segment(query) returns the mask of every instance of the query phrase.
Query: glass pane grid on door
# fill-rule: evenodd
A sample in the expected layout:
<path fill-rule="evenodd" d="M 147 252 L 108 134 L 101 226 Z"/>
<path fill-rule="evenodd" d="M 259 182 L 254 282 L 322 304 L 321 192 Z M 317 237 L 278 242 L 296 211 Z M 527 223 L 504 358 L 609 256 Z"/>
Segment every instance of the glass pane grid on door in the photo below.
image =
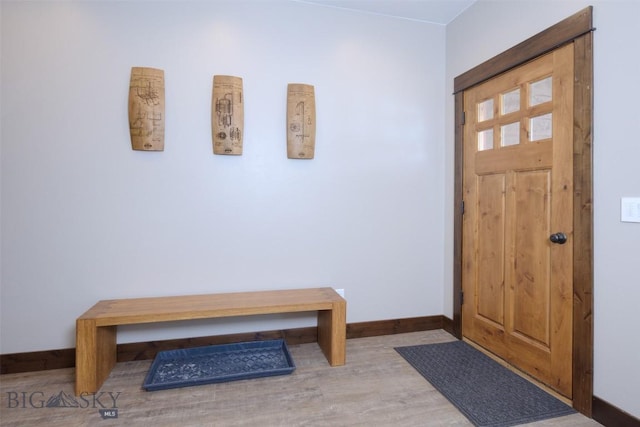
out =
<path fill-rule="evenodd" d="M 520 121 L 509 123 L 510 124 L 501 125 L 500 140 L 500 146 L 505 147 L 520 144 Z"/>
<path fill-rule="evenodd" d="M 551 76 L 529 83 L 529 106 L 534 106 L 548 102 L 552 102 L 552 85 L 553 81 Z"/>
<path fill-rule="evenodd" d="M 477 102 L 476 109 L 477 123 L 476 127 L 477 143 L 477 151 L 483 151 L 497 149 L 549 139 L 553 137 L 553 115 L 552 111 L 553 89 L 553 81 L 550 75 L 522 85 L 508 89 L 490 98 Z"/>
<path fill-rule="evenodd" d="M 485 130 L 479 131 L 477 134 L 478 144 L 477 142 L 478 151 L 491 150 L 494 145 L 493 141 L 494 137 L 493 127 Z"/>
<path fill-rule="evenodd" d="M 520 93 L 521 91 L 519 87 L 514 89 L 500 95 L 501 115 L 505 115 L 519 111 L 520 111 L 521 107 L 521 100 Z"/>
<path fill-rule="evenodd" d="M 528 97 L 529 117 L 527 122 L 528 128 L 528 141 L 533 142 L 552 138 L 553 134 L 553 128 L 552 124 L 553 120 L 552 106 L 553 96 L 553 80 L 552 76 L 548 76 L 532 81 L 528 85 Z"/>
<path fill-rule="evenodd" d="M 480 123 L 494 118 L 494 102 L 493 98 L 489 98 L 478 103 L 477 108 L 477 122 Z"/>
<path fill-rule="evenodd" d="M 537 141 L 552 138 L 552 112 L 546 114 L 530 118 L 529 123 L 529 141 Z"/>

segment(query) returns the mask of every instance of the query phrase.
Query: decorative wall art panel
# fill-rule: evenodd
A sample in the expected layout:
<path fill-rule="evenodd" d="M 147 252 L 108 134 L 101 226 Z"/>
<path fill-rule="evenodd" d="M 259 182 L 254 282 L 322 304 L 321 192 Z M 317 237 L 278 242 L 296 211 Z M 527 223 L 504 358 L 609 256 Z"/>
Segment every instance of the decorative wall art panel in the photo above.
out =
<path fill-rule="evenodd" d="M 315 148 L 316 114 L 314 86 L 305 84 L 288 84 L 287 101 L 287 157 L 290 159 L 313 159 Z"/>
<path fill-rule="evenodd" d="M 243 148 L 243 128 L 244 124 L 243 83 L 242 78 L 233 76 L 215 75 L 213 79 L 212 104 L 212 113 L 211 117 L 212 125 L 212 138 L 214 154 L 229 155 L 241 155 Z"/>
<path fill-rule="evenodd" d="M 153 151 L 164 151 L 165 118 L 165 103 L 164 70 L 145 67 L 132 67 L 130 81 L 128 105 L 129 126 L 132 146 L 132 150 Z"/>

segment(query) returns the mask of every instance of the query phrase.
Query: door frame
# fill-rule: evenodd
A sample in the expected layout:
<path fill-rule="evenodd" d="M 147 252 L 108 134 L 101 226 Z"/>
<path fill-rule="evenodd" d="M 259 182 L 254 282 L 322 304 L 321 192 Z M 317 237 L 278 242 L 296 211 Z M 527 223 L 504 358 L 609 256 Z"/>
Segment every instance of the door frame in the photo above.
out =
<path fill-rule="evenodd" d="M 573 298 L 573 371 L 572 379 L 573 397 L 573 408 L 591 418 L 593 393 L 593 215 L 592 202 L 593 180 L 592 143 L 593 107 L 593 7 L 589 6 L 532 37 L 458 76 L 454 80 L 455 113 L 454 198 L 453 310 L 452 331 L 457 338 L 462 339 L 462 264 L 463 170 L 463 138 L 464 116 L 463 94 L 465 90 L 566 44 L 574 43 L 574 81 L 573 170 L 574 184 L 573 207 L 574 233 Z"/>

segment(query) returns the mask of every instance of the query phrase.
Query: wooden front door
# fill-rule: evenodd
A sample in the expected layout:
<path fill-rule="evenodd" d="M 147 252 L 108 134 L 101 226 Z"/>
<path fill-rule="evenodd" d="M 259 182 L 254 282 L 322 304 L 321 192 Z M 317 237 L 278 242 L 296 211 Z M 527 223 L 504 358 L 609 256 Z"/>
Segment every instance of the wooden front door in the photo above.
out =
<path fill-rule="evenodd" d="M 463 199 L 464 211 L 462 230 L 462 335 L 568 397 L 572 398 L 573 192 L 573 127 L 574 49 L 570 44 L 474 87 L 464 91 Z"/>

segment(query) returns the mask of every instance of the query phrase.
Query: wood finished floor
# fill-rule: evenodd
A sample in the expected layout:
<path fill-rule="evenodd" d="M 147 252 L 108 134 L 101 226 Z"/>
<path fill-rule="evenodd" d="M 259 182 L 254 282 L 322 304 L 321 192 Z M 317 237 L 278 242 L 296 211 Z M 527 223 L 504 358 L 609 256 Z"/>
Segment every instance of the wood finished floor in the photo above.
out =
<path fill-rule="evenodd" d="M 442 330 L 347 340 L 347 365 L 331 368 L 316 343 L 288 346 L 297 367 L 293 374 L 289 375 L 152 392 L 143 391 L 140 387 L 152 361 L 119 362 L 101 389 L 102 395 L 95 404 L 88 398 L 80 403 L 85 408 L 33 408 L 62 391 L 73 396 L 74 368 L 4 375 L 0 377 L 1 402 L 0 426 L 155 426 L 395 426 L 471 426 L 470 422 L 402 358 L 395 351 L 393 347 L 451 341 L 453 337 Z M 598 426 L 598 423 L 579 414 L 531 424 L 529 426 Z M 101 403 L 107 410 L 115 407 L 109 392 L 116 396 L 118 419 L 102 419 L 99 411 Z"/>

